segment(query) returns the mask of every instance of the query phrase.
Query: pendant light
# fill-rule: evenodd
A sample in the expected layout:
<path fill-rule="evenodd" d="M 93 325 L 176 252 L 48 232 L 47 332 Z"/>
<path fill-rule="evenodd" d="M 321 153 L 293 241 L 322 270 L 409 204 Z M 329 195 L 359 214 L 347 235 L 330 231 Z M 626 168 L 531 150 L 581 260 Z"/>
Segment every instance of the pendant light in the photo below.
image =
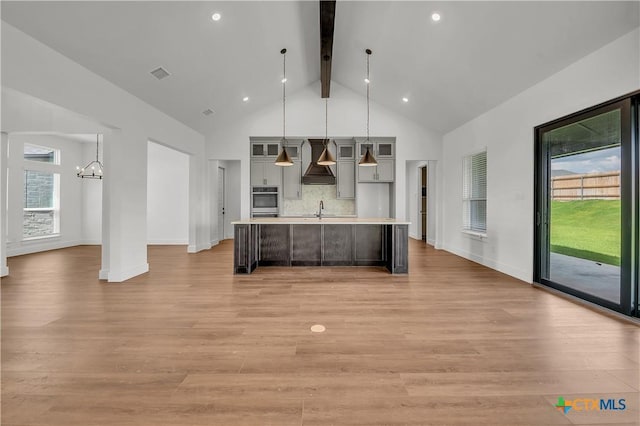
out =
<path fill-rule="evenodd" d="M 366 89 L 367 99 L 367 120 L 366 135 L 366 139 L 365 143 L 367 144 L 365 153 L 362 157 L 359 162 L 359 166 L 377 166 L 377 162 L 372 153 L 369 147 L 370 143 L 370 135 L 369 131 L 370 119 L 370 86 L 369 63 L 369 59 L 372 52 L 370 49 L 366 49 L 365 51 L 367 55 L 367 64 L 366 77 L 365 81 L 367 85 Z"/>
<path fill-rule="evenodd" d="M 326 166 L 335 165 L 336 162 L 333 156 L 329 150 L 327 144 L 329 143 L 328 134 L 328 98 L 325 98 L 325 138 L 323 142 L 324 144 L 324 149 L 318 159 L 317 164 L 319 165 Z"/>
<path fill-rule="evenodd" d="M 96 136 L 96 159 L 92 161 L 82 168 L 77 168 L 77 177 L 83 178 L 96 179 L 103 179 L 103 166 L 98 157 L 99 153 L 99 133 Z"/>
<path fill-rule="evenodd" d="M 281 141 L 282 145 L 282 150 L 275 162 L 275 165 L 280 166 L 292 166 L 293 162 L 290 157 L 286 149 L 287 140 L 285 136 L 286 124 L 286 52 L 286 48 L 283 48 L 280 52 L 283 56 L 283 76 L 282 80 L 283 90 L 283 136 Z"/>

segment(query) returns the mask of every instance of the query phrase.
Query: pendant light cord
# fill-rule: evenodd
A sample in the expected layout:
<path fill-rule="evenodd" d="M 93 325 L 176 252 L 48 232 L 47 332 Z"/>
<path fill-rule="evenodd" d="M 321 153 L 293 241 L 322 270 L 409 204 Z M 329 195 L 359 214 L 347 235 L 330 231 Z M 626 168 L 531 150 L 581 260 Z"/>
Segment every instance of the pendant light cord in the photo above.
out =
<path fill-rule="evenodd" d="M 369 70 L 370 50 L 367 49 L 367 84 L 366 88 L 367 102 L 367 129 L 366 127 L 367 133 L 367 142 L 369 142 L 370 131 L 369 127 L 370 119 L 370 108 L 369 104 L 370 100 L 370 79 Z"/>
<path fill-rule="evenodd" d="M 283 77 L 282 81 L 283 85 L 283 142 L 286 142 L 286 49 L 282 49 L 281 53 L 283 54 Z"/>

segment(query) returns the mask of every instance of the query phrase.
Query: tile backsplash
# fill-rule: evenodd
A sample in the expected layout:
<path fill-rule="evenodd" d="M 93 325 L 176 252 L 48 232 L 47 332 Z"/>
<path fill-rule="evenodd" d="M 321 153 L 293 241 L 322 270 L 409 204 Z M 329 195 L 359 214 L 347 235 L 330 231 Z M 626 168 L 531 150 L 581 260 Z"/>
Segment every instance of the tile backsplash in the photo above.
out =
<path fill-rule="evenodd" d="M 335 185 L 302 185 L 302 197 L 298 200 L 284 200 L 283 210 L 281 216 L 287 216 L 308 215 L 318 213 L 319 201 L 323 200 L 324 209 L 323 214 L 336 215 L 355 215 L 355 200 L 340 200 L 336 198 L 337 191 Z"/>

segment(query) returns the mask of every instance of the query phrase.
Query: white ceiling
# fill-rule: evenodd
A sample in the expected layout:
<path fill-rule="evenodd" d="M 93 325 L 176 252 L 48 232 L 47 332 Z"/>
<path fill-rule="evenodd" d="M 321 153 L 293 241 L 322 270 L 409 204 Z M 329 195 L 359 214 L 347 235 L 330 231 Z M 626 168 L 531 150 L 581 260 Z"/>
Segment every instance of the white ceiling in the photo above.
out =
<path fill-rule="evenodd" d="M 319 80 L 319 9 L 317 1 L 251 2 L 191 2 L 187 1 L 97 2 L 20 2 L 2 1 L 2 19 L 191 127 L 205 133 L 214 126 L 281 99 L 282 47 L 287 47 L 288 94 Z M 364 95 L 365 48 L 371 48 L 371 99 L 437 131 L 446 132 L 475 117 L 640 25 L 640 2 L 587 1 L 493 2 L 453 2 L 337 1 L 332 80 Z M 161 65 L 172 75 L 159 81 L 148 73 Z M 432 22 L 430 16 L 436 9 L 444 16 L 438 24 Z M 220 12 L 223 19 L 213 23 L 211 13 Z M 216 112 L 210 117 L 201 114 L 208 107 Z M 411 100 L 405 104 L 400 100 L 405 95 Z M 248 103 L 241 102 L 244 96 L 251 97 Z"/>

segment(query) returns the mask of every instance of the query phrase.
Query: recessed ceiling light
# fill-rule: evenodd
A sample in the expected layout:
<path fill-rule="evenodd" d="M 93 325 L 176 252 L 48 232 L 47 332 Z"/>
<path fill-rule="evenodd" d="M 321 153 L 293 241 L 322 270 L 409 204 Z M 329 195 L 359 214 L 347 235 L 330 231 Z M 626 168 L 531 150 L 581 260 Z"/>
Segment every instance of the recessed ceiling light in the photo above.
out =
<path fill-rule="evenodd" d="M 220 13 L 217 13 L 217 12 L 213 14 L 212 15 L 211 17 L 213 21 L 218 21 L 222 18 L 221 17 Z"/>
<path fill-rule="evenodd" d="M 365 78 L 364 81 L 366 84 L 369 84 L 370 82 L 371 81 L 367 78 Z"/>
<path fill-rule="evenodd" d="M 402 100 L 404 103 L 408 103 L 409 99 L 407 97 L 403 97 Z"/>
<path fill-rule="evenodd" d="M 437 12 L 433 12 L 431 16 L 432 21 L 437 22 L 441 20 L 441 15 Z"/>
<path fill-rule="evenodd" d="M 248 102 L 249 101 L 249 97 L 248 96 L 244 96 L 246 97 L 243 97 L 242 101 L 244 102 Z"/>
<path fill-rule="evenodd" d="M 286 83 L 287 82 L 287 78 L 282 78 L 281 81 L 282 83 Z"/>

